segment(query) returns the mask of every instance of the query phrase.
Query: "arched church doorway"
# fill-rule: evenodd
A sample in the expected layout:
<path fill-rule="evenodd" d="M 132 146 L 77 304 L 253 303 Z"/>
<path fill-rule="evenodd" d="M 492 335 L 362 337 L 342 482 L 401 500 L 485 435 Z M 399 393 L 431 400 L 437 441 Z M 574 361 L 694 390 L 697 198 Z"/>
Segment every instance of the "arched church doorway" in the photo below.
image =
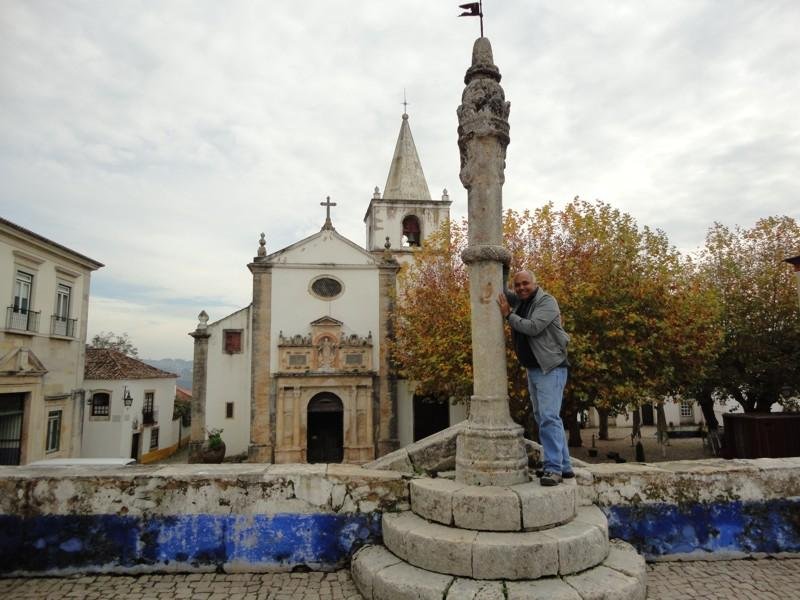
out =
<path fill-rule="evenodd" d="M 335 394 L 328 392 L 323 392 L 314 396 L 309 403 L 307 413 L 307 463 L 341 463 L 343 458 L 343 403 Z"/>
<path fill-rule="evenodd" d="M 413 398 L 413 430 L 414 441 L 418 441 L 450 426 L 449 417 L 449 404 L 447 399 L 432 398 L 421 396 L 415 394 Z"/>

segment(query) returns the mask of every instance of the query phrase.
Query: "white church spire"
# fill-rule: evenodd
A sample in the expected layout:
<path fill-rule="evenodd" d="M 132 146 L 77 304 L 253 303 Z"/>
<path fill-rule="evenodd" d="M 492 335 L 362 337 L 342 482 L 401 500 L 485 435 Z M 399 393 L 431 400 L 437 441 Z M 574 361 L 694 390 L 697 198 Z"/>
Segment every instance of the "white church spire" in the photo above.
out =
<path fill-rule="evenodd" d="M 400 200 L 421 200 L 430 201 L 431 197 L 411 132 L 408 121 L 408 114 L 404 112 L 402 116 L 402 122 L 383 195 L 383 199 Z"/>

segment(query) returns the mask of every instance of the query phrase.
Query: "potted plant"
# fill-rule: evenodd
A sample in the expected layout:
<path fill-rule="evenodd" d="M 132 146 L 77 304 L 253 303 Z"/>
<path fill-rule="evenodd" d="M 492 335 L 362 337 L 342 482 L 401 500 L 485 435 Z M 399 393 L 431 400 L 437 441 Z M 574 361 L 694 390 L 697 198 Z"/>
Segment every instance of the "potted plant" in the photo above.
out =
<path fill-rule="evenodd" d="M 222 429 L 218 429 L 213 429 L 207 430 L 208 437 L 203 446 L 203 452 L 202 454 L 204 463 L 222 463 L 225 456 L 226 448 L 225 444 L 221 437 Z"/>

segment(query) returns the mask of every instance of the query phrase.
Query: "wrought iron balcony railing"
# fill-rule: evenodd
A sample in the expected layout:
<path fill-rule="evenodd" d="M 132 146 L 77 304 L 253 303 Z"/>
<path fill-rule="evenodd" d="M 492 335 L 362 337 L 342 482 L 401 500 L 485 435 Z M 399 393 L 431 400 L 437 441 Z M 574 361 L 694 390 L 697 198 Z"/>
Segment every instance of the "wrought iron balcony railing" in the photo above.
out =
<path fill-rule="evenodd" d="M 153 425 L 157 423 L 157 411 L 153 410 L 143 410 L 142 415 L 143 425 Z"/>
<path fill-rule="evenodd" d="M 9 306 L 7 310 L 6 329 L 11 330 L 38 332 L 40 311 L 33 311 L 13 306 Z"/>
<path fill-rule="evenodd" d="M 51 334 L 61 336 L 75 338 L 75 333 L 77 319 L 71 319 L 59 316 L 60 315 L 52 315 L 51 320 Z"/>

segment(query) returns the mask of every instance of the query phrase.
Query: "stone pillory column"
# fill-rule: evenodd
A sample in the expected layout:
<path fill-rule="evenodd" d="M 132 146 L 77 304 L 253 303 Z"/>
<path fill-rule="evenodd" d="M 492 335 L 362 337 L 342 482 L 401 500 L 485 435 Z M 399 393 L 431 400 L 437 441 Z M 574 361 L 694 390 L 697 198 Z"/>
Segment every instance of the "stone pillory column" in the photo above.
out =
<path fill-rule="evenodd" d="M 189 449 L 189 463 L 195 463 L 202 462 L 202 449 L 205 439 L 205 422 L 207 375 L 208 341 L 210 336 L 207 330 L 208 315 L 205 311 L 201 311 L 197 327 L 194 332 L 188 334 L 194 338 L 193 371 L 191 413 L 191 433 Z"/>
<path fill-rule="evenodd" d="M 471 307 L 471 325 L 474 386 L 467 425 L 457 438 L 456 481 L 470 485 L 512 485 L 528 481 L 527 460 L 523 439 L 523 429 L 511 419 L 508 406 L 505 339 L 502 318 L 496 303 L 497 294 L 505 288 L 502 275 L 503 264 L 509 262 L 511 256 L 503 246 L 502 217 L 502 188 L 504 177 L 506 147 L 510 141 L 508 119 L 510 103 L 505 101 L 498 68 L 494 65 L 491 46 L 487 38 L 481 37 L 474 43 L 471 67 L 466 72 L 462 102 L 457 111 L 459 121 L 458 142 L 461 159 L 460 179 L 468 192 L 468 246 L 461 256 L 469 270 Z"/>
<path fill-rule="evenodd" d="M 377 455 L 382 456 L 397 449 L 399 445 L 397 421 L 397 393 L 394 369 L 392 368 L 389 344 L 393 337 L 392 321 L 396 294 L 396 281 L 400 265 L 390 252 L 390 245 L 387 237 L 382 260 L 379 264 L 379 330 L 378 334 L 379 352 L 378 383 L 379 413 L 374 420 L 378 425 L 377 440 Z"/>
<path fill-rule="evenodd" d="M 271 349 L 271 285 L 272 265 L 267 259 L 264 234 L 261 234 L 257 256 L 248 266 L 253 276 L 252 326 L 251 343 L 252 352 L 251 363 L 251 410 L 250 443 L 248 451 L 248 461 L 252 462 L 269 463 L 273 462 L 273 453 L 271 423 L 270 395 L 271 389 L 270 363 Z"/>

